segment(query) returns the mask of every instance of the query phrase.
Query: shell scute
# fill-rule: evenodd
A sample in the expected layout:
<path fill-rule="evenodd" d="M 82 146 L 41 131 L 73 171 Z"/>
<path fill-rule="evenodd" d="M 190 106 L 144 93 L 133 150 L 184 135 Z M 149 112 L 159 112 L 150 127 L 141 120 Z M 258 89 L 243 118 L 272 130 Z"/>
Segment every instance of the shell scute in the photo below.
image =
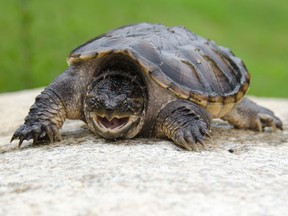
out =
<path fill-rule="evenodd" d="M 217 45 L 214 41 L 208 40 L 193 33 L 182 27 L 176 27 L 168 28 L 162 25 L 156 25 L 144 23 L 120 28 L 102 35 L 80 46 L 72 51 L 68 59 L 69 65 L 92 58 L 100 59 L 98 62 L 101 64 L 101 60 L 111 52 L 125 55 L 141 66 L 144 75 L 149 77 L 155 81 L 161 86 L 168 89 L 179 97 L 184 99 L 188 99 L 204 107 L 212 107 L 211 109 L 219 110 L 220 104 L 224 106 L 228 104 L 233 104 L 242 99 L 248 89 L 250 77 L 248 72 L 243 62 L 233 54 L 230 49 Z"/>

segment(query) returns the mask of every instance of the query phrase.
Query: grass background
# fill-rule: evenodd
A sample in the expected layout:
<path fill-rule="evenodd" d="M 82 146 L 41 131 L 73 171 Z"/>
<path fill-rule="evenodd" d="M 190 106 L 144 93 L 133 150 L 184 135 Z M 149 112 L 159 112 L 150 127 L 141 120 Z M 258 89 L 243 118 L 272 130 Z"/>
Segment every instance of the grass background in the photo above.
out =
<path fill-rule="evenodd" d="M 141 22 L 161 23 L 170 26 L 183 25 L 192 31 L 200 35 L 213 40 L 218 44 L 231 48 L 236 55 L 243 59 L 252 76 L 252 83 L 249 94 L 253 95 L 271 97 L 288 97 L 288 0 L 224 0 L 220 1 L 212 0 L 113 0 L 51 0 L 47 1 L 35 0 L 1 0 L 0 19 L 0 92 L 13 91 L 38 87 L 48 85 L 56 76 L 64 71 L 66 67 L 66 57 L 72 49 L 85 41 L 111 29 L 124 25 Z"/>

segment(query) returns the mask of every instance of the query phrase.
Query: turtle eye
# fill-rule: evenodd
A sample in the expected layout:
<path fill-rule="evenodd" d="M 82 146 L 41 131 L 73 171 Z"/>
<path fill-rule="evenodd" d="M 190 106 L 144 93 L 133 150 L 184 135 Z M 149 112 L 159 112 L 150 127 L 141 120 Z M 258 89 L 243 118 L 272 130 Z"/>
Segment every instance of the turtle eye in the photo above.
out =
<path fill-rule="evenodd" d="M 92 108 L 99 108 L 100 106 L 100 104 L 101 102 L 99 98 L 92 96 L 87 96 L 86 98 L 86 102 L 89 107 Z"/>
<path fill-rule="evenodd" d="M 101 106 L 101 101 L 98 97 L 93 99 L 93 104 L 95 105 L 92 105 L 96 108 L 100 108 Z"/>

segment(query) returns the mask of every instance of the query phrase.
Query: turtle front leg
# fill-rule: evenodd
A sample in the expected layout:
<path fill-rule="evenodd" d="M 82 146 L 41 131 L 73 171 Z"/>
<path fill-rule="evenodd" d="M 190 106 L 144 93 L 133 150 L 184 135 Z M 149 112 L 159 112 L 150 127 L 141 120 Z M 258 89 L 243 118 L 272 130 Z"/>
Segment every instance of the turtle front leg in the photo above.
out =
<path fill-rule="evenodd" d="M 60 130 L 66 118 L 71 119 L 79 119 L 85 121 L 83 111 L 82 113 L 83 107 L 82 101 L 86 90 L 87 85 L 90 83 L 91 77 L 88 72 L 81 68 L 70 66 L 67 71 L 57 77 L 41 94 L 37 96 L 34 104 L 32 105 L 23 125 L 20 126 L 15 132 L 11 139 L 11 143 L 15 139 L 20 139 L 19 145 L 20 147 L 23 141 L 33 139 L 35 144 L 39 138 L 48 137 L 52 143 L 56 137 L 61 140 Z M 86 76 L 82 75 L 85 73 Z M 78 77 L 81 76 L 81 79 Z"/>
<path fill-rule="evenodd" d="M 199 106 L 191 102 L 182 100 L 178 100 L 168 104 L 163 110 L 161 110 L 158 116 L 156 124 L 156 137 L 166 137 L 174 141 L 175 144 L 180 146 L 187 150 L 194 150 L 198 151 L 197 143 L 204 145 L 204 140 L 205 136 L 209 136 L 209 134 L 211 119 L 209 115 L 206 110 Z"/>
<path fill-rule="evenodd" d="M 33 139 L 33 143 L 37 143 L 38 139 L 47 136 L 52 143 L 57 136 L 60 141 L 61 137 L 59 130 L 62 126 L 65 120 L 66 116 L 65 108 L 62 102 L 54 92 L 48 87 L 48 88 L 44 90 L 41 94 L 37 96 L 34 104 L 32 105 L 23 125 L 22 125 L 16 130 L 11 139 L 11 143 L 15 139 L 19 139 L 19 148 L 23 141 Z"/>
<path fill-rule="evenodd" d="M 244 98 L 241 102 L 234 107 L 232 111 L 225 115 L 222 119 L 227 121 L 236 127 L 236 128 L 247 129 L 258 130 L 256 131 L 262 132 L 265 127 L 272 127 L 275 132 L 277 128 L 283 130 L 283 126 L 281 120 L 277 117 L 276 117 L 272 111 L 268 109 L 258 105 L 252 101 L 247 98 Z"/>

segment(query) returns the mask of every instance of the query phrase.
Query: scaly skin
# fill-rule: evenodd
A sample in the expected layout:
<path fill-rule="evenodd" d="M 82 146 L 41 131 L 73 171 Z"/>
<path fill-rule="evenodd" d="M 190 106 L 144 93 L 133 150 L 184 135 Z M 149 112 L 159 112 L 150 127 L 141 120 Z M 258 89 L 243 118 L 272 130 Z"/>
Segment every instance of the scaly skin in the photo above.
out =
<path fill-rule="evenodd" d="M 211 119 L 207 111 L 192 102 L 183 100 L 178 100 L 168 104 L 159 114 L 156 125 L 157 135 L 159 137 L 166 137 L 174 141 L 175 144 L 180 146 L 187 150 L 193 150 L 198 151 L 197 143 L 204 145 L 204 140 L 205 136 L 210 137 L 209 134 Z"/>
<path fill-rule="evenodd" d="M 283 128 L 281 120 L 275 116 L 273 112 L 268 109 L 258 105 L 252 101 L 247 98 L 244 98 L 240 103 L 236 104 L 232 111 L 225 115 L 222 119 L 227 121 L 231 124 L 235 126 L 235 128 L 256 130 L 257 131 L 262 132 L 265 127 L 272 127 L 275 132 L 278 127 L 278 129 L 283 130 Z"/>
<path fill-rule="evenodd" d="M 101 81 L 97 81 L 95 85 L 91 85 L 93 78 L 89 77 L 89 73 L 84 71 L 87 74 L 82 79 L 78 79 L 82 72 L 81 68 L 76 69 L 72 67 L 62 74 L 44 90 L 41 94 L 36 97 L 36 101 L 31 107 L 30 111 L 25 120 L 24 124 L 17 129 L 11 138 L 11 142 L 15 139 L 19 139 L 19 148 L 23 141 L 32 139 L 35 144 L 40 138 L 47 137 L 52 142 L 57 138 L 61 140 L 60 130 L 66 118 L 71 119 L 77 119 L 85 121 L 94 132 L 108 139 L 124 137 L 132 138 L 142 129 L 143 114 L 146 100 L 145 90 L 137 80 L 135 76 L 131 76 L 121 71 L 112 71 L 103 73 L 100 77 Z M 93 125 L 98 123 L 104 121 L 103 125 L 105 125 L 109 128 L 108 135 Z M 122 130 L 115 129 L 118 123 L 122 126 L 123 118 L 127 118 L 127 126 L 132 128 L 121 127 Z M 99 118 L 93 119 L 98 113 Z M 92 115 L 87 116 L 88 112 Z M 78 76 L 74 76 L 76 72 Z M 115 128 L 112 127 L 116 124 Z M 86 102 L 84 107 L 84 101 Z M 105 126 L 99 126 L 100 128 Z"/>
<path fill-rule="evenodd" d="M 33 139 L 34 144 L 41 138 L 48 137 L 52 143 L 56 138 L 61 139 L 60 130 L 66 118 L 73 119 L 79 119 L 85 121 L 83 102 L 86 94 L 87 88 L 92 83 L 93 79 L 86 76 L 80 82 L 73 68 L 69 68 L 66 72 L 61 75 L 38 96 L 29 113 L 25 119 L 25 123 L 16 130 L 11 140 L 19 139 L 19 147 L 23 141 Z M 152 118 L 146 124 L 150 126 L 155 124 L 153 135 L 160 138 L 167 138 L 173 140 L 175 144 L 181 146 L 185 149 L 190 150 L 198 150 L 197 143 L 204 145 L 204 141 L 205 137 L 209 137 L 211 118 L 207 110 L 190 101 L 180 99 L 169 103 Z M 238 104 L 236 104 L 232 111 L 224 116 L 222 119 L 227 121 L 235 126 L 235 127 L 262 131 L 264 127 L 272 127 L 275 131 L 277 128 L 282 129 L 282 122 L 276 117 L 272 111 L 258 105 L 246 98 L 245 98 Z M 124 93 L 120 88 L 108 90 L 120 95 Z M 114 110 L 120 116 L 123 107 L 119 105 Z M 77 73 L 81 73 L 81 69 L 78 69 Z M 115 98 L 122 99 L 115 94 Z M 116 101 L 112 99 L 111 103 Z M 123 102 L 118 101 L 120 105 Z M 103 103 L 109 102 L 104 100 Z M 140 131 L 141 127 L 136 130 Z M 132 127 L 130 130 L 136 129 Z M 156 87 L 155 91 L 158 92 Z M 166 94 L 167 100 L 169 100 Z"/>
<path fill-rule="evenodd" d="M 92 80 L 89 73 L 84 71 L 84 69 L 78 67 L 76 72 L 75 67 L 69 67 L 66 71 L 55 79 L 41 94 L 36 97 L 35 103 L 31 106 L 29 114 L 26 116 L 24 124 L 17 129 L 11 138 L 11 142 L 16 139 L 19 139 L 19 148 L 23 141 L 33 139 L 33 143 L 35 143 L 42 138 L 48 138 L 52 143 L 56 137 L 61 140 L 60 130 L 66 118 L 71 119 L 79 119 L 85 121 L 83 110 L 83 98 L 85 95 L 86 88 Z M 79 80 L 79 76 L 84 72 L 85 74 L 84 79 Z M 75 74 L 77 72 L 77 77 Z"/>
<path fill-rule="evenodd" d="M 23 141 L 33 139 L 33 143 L 37 143 L 38 139 L 43 137 L 47 135 L 50 141 L 53 142 L 56 136 L 61 141 L 61 136 L 59 130 L 62 126 L 64 122 L 66 117 L 66 113 L 65 108 L 62 102 L 58 97 L 51 89 L 47 88 L 41 94 L 36 97 L 35 103 L 31 106 L 29 114 L 25 117 L 25 123 L 17 129 L 12 137 L 11 142 L 15 139 L 19 139 L 19 148 Z"/>

